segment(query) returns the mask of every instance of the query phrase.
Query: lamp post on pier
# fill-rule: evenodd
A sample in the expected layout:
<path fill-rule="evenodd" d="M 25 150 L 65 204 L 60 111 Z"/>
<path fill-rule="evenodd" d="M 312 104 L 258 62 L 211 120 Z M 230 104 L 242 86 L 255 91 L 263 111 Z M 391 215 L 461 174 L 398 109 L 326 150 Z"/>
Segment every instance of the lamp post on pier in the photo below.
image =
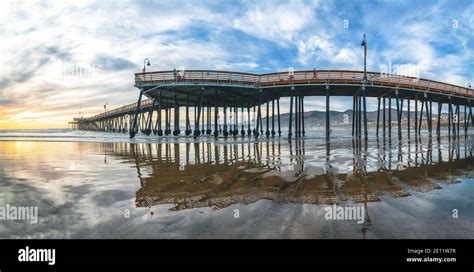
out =
<path fill-rule="evenodd" d="M 367 45 L 366 36 L 367 35 L 363 34 L 363 40 L 361 44 L 364 48 L 364 74 L 363 78 L 364 84 L 365 84 L 367 80 L 366 65 L 367 49 Z"/>
<path fill-rule="evenodd" d="M 144 60 L 143 73 L 147 72 L 146 71 L 146 66 L 150 66 L 150 63 L 149 58 L 145 58 Z"/>

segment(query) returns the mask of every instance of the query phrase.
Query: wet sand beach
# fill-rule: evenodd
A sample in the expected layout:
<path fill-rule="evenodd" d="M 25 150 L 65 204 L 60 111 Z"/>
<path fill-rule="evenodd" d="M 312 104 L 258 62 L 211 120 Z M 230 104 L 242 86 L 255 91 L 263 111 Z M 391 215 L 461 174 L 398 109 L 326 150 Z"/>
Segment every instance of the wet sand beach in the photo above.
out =
<path fill-rule="evenodd" d="M 323 239 L 340 238 L 474 238 L 474 185 L 472 149 L 473 140 L 471 136 L 457 139 L 427 137 L 404 139 L 400 143 L 395 139 L 371 139 L 367 145 L 355 146 L 351 138 L 334 139 L 328 144 L 318 138 L 288 141 L 245 138 L 222 140 L 204 139 L 196 143 L 188 139 L 172 140 L 128 141 L 124 139 L 88 140 L 75 132 L 60 132 L 48 137 L 27 135 L 12 137 L 12 131 L 0 140 L 0 205 L 37 206 L 39 221 L 36 225 L 24 221 L 0 220 L 0 238 L 319 238 Z M 364 207 L 364 222 L 360 224 L 353 220 L 326 220 L 326 209 L 334 204 L 341 207 Z M 458 217 L 453 217 L 453 210 L 457 211 Z"/>

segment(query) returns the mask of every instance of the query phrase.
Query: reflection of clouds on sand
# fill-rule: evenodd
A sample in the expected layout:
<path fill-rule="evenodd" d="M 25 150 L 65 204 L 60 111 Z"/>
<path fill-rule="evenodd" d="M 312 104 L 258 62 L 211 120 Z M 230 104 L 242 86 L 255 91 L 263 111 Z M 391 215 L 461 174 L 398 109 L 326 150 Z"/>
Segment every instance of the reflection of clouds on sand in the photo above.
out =
<path fill-rule="evenodd" d="M 23 222 L 0 222 L 4 230 L 0 234 L 1 238 L 72 238 L 79 232 L 94 228 L 95 224 L 108 218 L 118 216 L 109 208 L 121 205 L 121 201 L 127 200 L 132 204 L 134 197 L 133 190 L 125 190 L 136 187 L 136 183 L 131 187 L 124 183 L 120 183 L 120 174 L 114 175 L 117 184 L 107 182 L 107 167 L 101 167 L 102 156 L 91 155 L 96 151 L 87 149 L 95 146 L 95 144 L 84 144 L 80 147 L 73 143 L 27 143 L 29 153 L 25 149 L 24 144 L 6 142 L 1 144 L 0 148 L 7 159 L 1 156 L 0 186 L 6 194 L 8 203 L 20 205 L 38 206 L 39 223 L 35 225 L 30 225 Z M 102 187 L 110 189 L 102 193 Z M 70 168 L 72 162 L 75 166 L 74 170 Z M 116 187 L 115 192 L 112 187 Z"/>
<path fill-rule="evenodd" d="M 67 237 L 72 230 L 67 228 L 71 225 L 74 215 L 73 208 L 74 202 L 69 202 L 57 203 L 46 197 L 48 195 L 45 191 L 34 186 L 24 183 L 27 181 L 6 177 L 2 177 L 2 187 L 8 188 L 7 200 L 9 204 L 16 205 L 31 206 L 38 207 L 38 213 L 39 219 L 38 224 L 33 225 L 24 221 L 1 221 L 2 230 L 0 234 L 0 238 L 42 238 L 47 237 L 56 238 Z"/>

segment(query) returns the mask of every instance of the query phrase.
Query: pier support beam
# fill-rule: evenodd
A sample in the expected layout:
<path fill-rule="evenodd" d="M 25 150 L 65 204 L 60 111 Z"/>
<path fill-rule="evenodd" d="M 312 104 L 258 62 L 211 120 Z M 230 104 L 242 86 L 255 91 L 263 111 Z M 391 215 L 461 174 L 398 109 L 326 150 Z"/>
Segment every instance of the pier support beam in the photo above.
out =
<path fill-rule="evenodd" d="M 222 132 L 224 137 L 228 137 L 229 134 L 227 128 L 227 102 L 228 101 L 224 100 L 223 113 L 224 116 L 223 117 L 224 121 L 223 119 L 223 132 Z"/>
<path fill-rule="evenodd" d="M 269 109 L 270 99 L 269 94 L 267 94 L 266 109 L 266 134 L 265 132 L 267 139 L 270 135 L 270 130 L 269 126 L 270 118 L 269 120 L 270 114 Z"/>
<path fill-rule="evenodd" d="M 472 113 L 472 107 L 470 103 L 470 100 L 469 102 L 469 112 L 468 119 L 466 125 L 467 126 L 466 130 L 466 134 L 467 134 L 469 126 L 469 122 L 471 122 L 471 126 L 474 126 L 474 117 Z"/>
<path fill-rule="evenodd" d="M 255 136 L 256 132 L 257 120 L 257 115 L 256 111 L 257 105 L 253 105 L 253 120 L 252 118 L 253 124 L 253 128 L 252 132 Z"/>
<path fill-rule="evenodd" d="M 469 114 L 467 118 L 466 127 L 466 135 L 467 135 L 469 128 L 469 122 L 471 122 L 471 126 L 473 126 L 474 124 L 474 116 L 472 116 L 472 112 L 471 101 L 469 101 Z"/>
<path fill-rule="evenodd" d="M 137 121 L 139 112 L 140 109 L 143 92 L 143 89 L 141 89 L 139 95 L 138 102 L 137 100 L 137 105 L 133 119 L 133 122 L 130 131 L 130 138 L 134 138 L 138 131 L 137 125 Z"/>
<path fill-rule="evenodd" d="M 377 111 L 376 128 L 376 135 L 377 139 L 379 135 L 379 131 L 380 115 L 380 108 L 381 104 L 380 106 L 381 100 L 380 102 L 381 98 L 379 96 L 377 99 L 378 104 Z"/>
<path fill-rule="evenodd" d="M 360 141 L 361 137 L 362 139 L 363 129 L 363 125 L 362 127 L 363 121 L 363 96 L 361 91 L 359 91 L 359 93 L 357 97 L 357 110 L 358 108 L 357 115 L 357 124 L 358 140 Z"/>
<path fill-rule="evenodd" d="M 234 107 L 235 122 L 234 131 L 234 137 L 237 137 L 239 133 L 239 127 L 238 122 L 239 124 L 238 111 L 239 107 L 237 101 Z"/>
<path fill-rule="evenodd" d="M 211 108 L 208 104 L 207 109 L 207 114 L 206 135 L 210 135 L 212 133 L 211 124 Z"/>
<path fill-rule="evenodd" d="M 242 103 L 241 108 L 241 136 L 244 137 L 245 137 L 244 119 L 244 106 Z"/>
<path fill-rule="evenodd" d="M 217 138 L 219 133 L 218 128 L 218 100 L 217 89 L 214 94 L 215 95 L 214 110 L 214 137 Z"/>
<path fill-rule="evenodd" d="M 396 97 L 397 115 L 397 121 L 398 135 L 398 139 L 401 140 L 402 138 L 401 122 L 403 107 L 402 102 L 400 102 L 400 99 L 398 89 L 396 92 Z"/>
<path fill-rule="evenodd" d="M 249 102 L 247 109 L 247 123 L 248 121 L 247 128 L 247 135 L 250 137 L 252 135 L 251 124 L 251 117 L 250 104 Z"/>
<path fill-rule="evenodd" d="M 165 133 L 163 133 L 167 136 L 171 134 L 171 123 L 170 125 L 171 117 L 171 109 L 168 104 L 168 100 L 166 98 L 165 101 L 165 120 L 166 118 L 165 127 Z"/>
<path fill-rule="evenodd" d="M 279 136 L 281 136 L 281 132 L 280 117 L 280 102 L 279 104 L 280 98 L 278 98 L 277 101 L 277 108 L 278 124 L 278 132 Z"/>
<path fill-rule="evenodd" d="M 425 93 L 424 101 L 426 109 L 427 126 L 429 135 L 431 136 L 432 133 L 431 128 L 431 109 L 430 105 L 431 105 L 430 101 L 429 101 L 427 96 Z"/>
<path fill-rule="evenodd" d="M 392 117 L 391 119 L 392 115 L 391 100 L 391 95 L 389 95 L 388 100 L 388 134 L 390 138 L 392 133 L 391 127 L 392 129 L 391 125 Z"/>
<path fill-rule="evenodd" d="M 408 139 L 410 139 L 411 121 L 410 119 L 411 115 L 410 98 L 407 98 L 407 131 Z"/>
<path fill-rule="evenodd" d="M 326 130 L 325 128 L 326 134 L 326 141 L 328 142 L 330 138 L 330 98 L 329 91 L 329 87 L 327 84 L 326 89 L 326 121 Z"/>
<path fill-rule="evenodd" d="M 420 115 L 419 119 L 418 134 L 421 134 L 422 123 L 423 115 L 424 103 L 425 105 L 424 100 L 425 102 L 426 98 L 422 98 L 421 105 Z"/>
<path fill-rule="evenodd" d="M 368 138 L 368 125 L 367 114 L 366 99 L 365 86 L 363 86 L 362 89 L 363 102 L 363 106 L 364 124 L 364 137 L 366 141 Z"/>
<path fill-rule="evenodd" d="M 438 109 L 437 124 L 436 133 L 439 138 L 440 136 L 441 120 L 442 103 L 440 102 L 438 102 Z"/>
<path fill-rule="evenodd" d="M 178 136 L 180 134 L 179 121 L 179 106 L 177 98 L 177 94 L 175 91 L 174 104 L 174 129 L 173 134 L 174 136 Z"/>
<path fill-rule="evenodd" d="M 457 127 L 457 131 L 456 135 L 459 139 L 460 131 L 460 106 L 458 103 L 456 106 L 456 111 Z"/>
<path fill-rule="evenodd" d="M 465 138 L 467 138 L 468 130 L 468 124 L 469 120 L 467 118 L 467 107 L 465 103 L 464 105 L 464 134 Z"/>
<path fill-rule="evenodd" d="M 418 98 L 419 97 L 415 96 L 415 113 L 414 111 L 415 116 L 414 123 L 415 135 L 418 135 L 419 131 L 418 133 Z"/>
<path fill-rule="evenodd" d="M 355 135 L 355 128 L 356 120 L 355 122 L 356 114 L 356 95 L 353 95 L 353 99 L 352 112 L 352 137 L 356 136 Z"/>
<path fill-rule="evenodd" d="M 198 105 L 196 123 L 195 121 L 194 139 L 195 139 L 200 136 L 201 132 L 199 128 L 200 122 L 201 113 L 203 100 L 204 92 L 204 88 L 201 88 L 201 92 L 200 93 Z"/>
<path fill-rule="evenodd" d="M 295 129 L 295 137 L 298 138 L 300 137 L 299 116 L 299 96 L 295 95 Z"/>
<path fill-rule="evenodd" d="M 301 119 L 302 133 L 303 138 L 305 135 L 305 130 L 304 113 L 304 96 L 301 96 Z"/>
<path fill-rule="evenodd" d="M 157 129 L 157 135 L 159 136 L 163 136 L 162 123 L 162 96 L 160 91 L 158 104 L 157 117 L 157 126 L 156 131 Z"/>
<path fill-rule="evenodd" d="M 357 138 L 360 136 L 359 124 L 360 120 L 360 116 L 359 111 L 360 111 L 359 104 L 359 97 L 357 93 L 354 96 L 354 105 L 353 103 L 354 109 L 353 108 L 354 116 L 354 121 L 355 133 L 354 137 Z"/>
<path fill-rule="evenodd" d="M 191 135 L 192 131 L 190 120 L 189 113 L 189 94 L 187 95 L 186 104 L 186 113 L 185 111 L 186 117 L 186 126 L 185 135 L 187 136 Z"/>
<path fill-rule="evenodd" d="M 254 136 L 257 138 L 260 134 L 262 132 L 263 134 L 263 129 L 260 133 L 259 130 L 263 128 L 260 128 L 261 122 L 261 111 L 262 95 L 262 91 L 260 88 L 259 93 L 258 107 L 257 112 L 257 121 L 256 128 L 254 132 Z"/>
<path fill-rule="evenodd" d="M 140 128 L 139 126 L 140 131 L 144 134 L 146 133 L 145 130 L 146 130 L 147 120 L 145 114 L 145 112 L 142 112 L 140 116 Z M 111 125 L 110 120 L 106 121 L 108 122 L 107 128 L 109 132 Z"/>
<path fill-rule="evenodd" d="M 276 133 L 275 130 L 275 99 L 272 99 L 272 120 L 271 133 L 272 137 L 274 137 Z"/>
<path fill-rule="evenodd" d="M 205 108 L 201 103 L 200 110 L 200 117 L 199 119 L 201 123 L 201 127 L 200 125 L 201 130 L 200 131 L 203 136 L 205 133 Z"/>
<path fill-rule="evenodd" d="M 149 111 L 147 119 L 146 130 L 145 128 L 145 133 L 147 136 L 151 134 L 152 132 L 152 120 L 155 104 L 156 106 L 156 100 L 153 100 L 153 102 L 152 106 Z"/>
<path fill-rule="evenodd" d="M 432 119 L 433 121 L 432 115 L 433 115 L 432 113 L 433 109 L 432 104 L 432 100 L 430 100 L 429 103 L 429 133 L 431 137 L 432 133 L 432 127 L 433 123 Z"/>
<path fill-rule="evenodd" d="M 451 135 L 451 131 L 452 115 L 453 117 L 452 110 L 452 106 L 451 97 L 448 97 L 449 101 L 448 106 L 448 135 L 450 139 Z"/>
<path fill-rule="evenodd" d="M 292 132 L 292 128 L 293 110 L 293 104 L 294 90 L 294 86 L 291 87 L 290 101 L 290 105 L 289 110 L 290 110 L 289 115 L 289 126 L 288 133 L 288 137 L 290 140 L 293 134 Z"/>

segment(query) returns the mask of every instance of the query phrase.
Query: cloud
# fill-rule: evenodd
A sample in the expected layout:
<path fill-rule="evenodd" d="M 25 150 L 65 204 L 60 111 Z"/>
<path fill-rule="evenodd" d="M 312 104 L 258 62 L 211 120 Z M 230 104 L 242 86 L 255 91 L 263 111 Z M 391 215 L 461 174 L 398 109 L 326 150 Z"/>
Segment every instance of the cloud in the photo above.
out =
<path fill-rule="evenodd" d="M 14 104 L 15 102 L 14 100 L 10 99 L 4 99 L 0 98 L 0 105 L 5 105 Z"/>
<path fill-rule="evenodd" d="M 94 63 L 98 68 L 106 70 L 110 70 L 114 71 L 128 69 L 136 69 L 137 65 L 130 61 L 126 59 L 107 56 L 101 55 L 103 56 L 99 56 L 95 59 Z"/>
<path fill-rule="evenodd" d="M 56 46 L 48 46 L 43 49 L 45 54 L 58 59 L 62 61 L 69 61 L 72 59 L 72 55 L 70 52 L 63 50 L 60 48 Z"/>
<path fill-rule="evenodd" d="M 315 18 L 313 11 L 319 4 L 315 1 L 294 1 L 260 1 L 248 6 L 243 16 L 238 18 L 240 29 L 259 38 L 269 39 L 282 45 L 292 41 L 298 36 L 299 32 L 311 25 Z"/>
<path fill-rule="evenodd" d="M 347 47 L 339 47 L 333 42 L 331 37 L 327 35 L 321 36 L 315 35 L 303 40 L 298 41 L 298 58 L 299 62 L 306 66 L 319 67 L 316 69 L 357 69 L 362 63 L 361 54 L 357 52 L 353 45 L 347 45 Z"/>

